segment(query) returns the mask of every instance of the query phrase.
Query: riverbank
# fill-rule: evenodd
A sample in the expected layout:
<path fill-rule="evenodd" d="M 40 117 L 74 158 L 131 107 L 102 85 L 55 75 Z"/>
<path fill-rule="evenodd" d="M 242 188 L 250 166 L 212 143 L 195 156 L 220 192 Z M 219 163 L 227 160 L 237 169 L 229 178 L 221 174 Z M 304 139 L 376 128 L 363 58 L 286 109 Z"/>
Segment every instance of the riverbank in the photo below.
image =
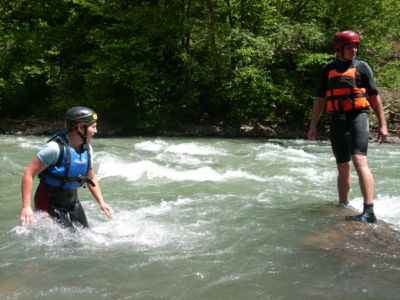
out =
<path fill-rule="evenodd" d="M 184 137 L 215 137 L 238 138 L 246 138 L 307 139 L 307 124 L 275 124 L 263 125 L 259 124 L 254 126 L 246 125 L 238 126 L 223 123 L 202 125 L 194 124 L 187 124 L 179 128 L 172 129 L 168 128 L 134 129 L 128 131 L 118 125 L 117 126 L 103 121 L 99 125 L 99 131 L 98 136 L 106 137 L 131 136 L 161 136 Z M 20 120 L 10 120 L 6 119 L 0 120 L 0 134 L 17 135 L 43 135 L 50 136 L 59 130 L 63 130 L 64 126 L 63 121 L 57 120 L 47 120 L 35 118 Z M 400 132 L 395 130 L 390 130 L 390 135 L 388 138 L 388 143 L 400 143 Z M 318 138 L 324 140 L 329 139 L 329 130 L 327 126 L 320 126 Z M 376 139 L 377 129 L 372 123 L 371 139 Z"/>
<path fill-rule="evenodd" d="M 217 124 L 186 124 L 178 128 L 140 128 L 127 130 L 120 125 L 116 125 L 102 120 L 98 125 L 99 132 L 98 135 L 107 137 L 114 136 L 157 136 L 208 137 L 239 137 L 296 138 L 305 138 L 306 132 L 306 128 L 301 128 L 305 126 L 291 125 L 282 126 L 277 124 L 267 126 L 263 125 L 251 126 L 245 125 L 239 126 L 221 123 Z M 12 120 L 6 119 L 0 120 L 0 134 L 19 135 L 50 135 L 57 131 L 65 127 L 63 120 L 47 120 L 36 118 L 30 118 L 22 120 Z"/>

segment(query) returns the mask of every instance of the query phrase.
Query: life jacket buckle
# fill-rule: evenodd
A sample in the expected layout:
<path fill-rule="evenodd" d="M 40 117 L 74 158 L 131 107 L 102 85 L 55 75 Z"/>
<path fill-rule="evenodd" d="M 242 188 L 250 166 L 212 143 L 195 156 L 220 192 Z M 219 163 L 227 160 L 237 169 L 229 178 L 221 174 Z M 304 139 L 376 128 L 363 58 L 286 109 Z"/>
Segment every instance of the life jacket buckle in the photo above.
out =
<path fill-rule="evenodd" d="M 89 177 L 83 176 L 82 175 L 77 177 L 76 178 L 76 182 L 83 185 L 83 188 L 86 188 L 87 183 L 88 183 L 94 187 L 95 187 L 95 185 L 93 181 L 88 178 Z"/>
<path fill-rule="evenodd" d="M 79 184 L 83 186 L 83 188 L 86 188 L 86 177 L 81 175 L 75 178 L 77 179 L 75 181 Z"/>

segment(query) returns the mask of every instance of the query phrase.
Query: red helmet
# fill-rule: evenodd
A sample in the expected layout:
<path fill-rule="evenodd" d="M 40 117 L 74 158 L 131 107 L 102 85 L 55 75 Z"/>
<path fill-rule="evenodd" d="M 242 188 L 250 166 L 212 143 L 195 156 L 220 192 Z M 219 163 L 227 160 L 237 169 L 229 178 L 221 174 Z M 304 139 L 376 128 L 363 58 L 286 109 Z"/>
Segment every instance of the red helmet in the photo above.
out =
<path fill-rule="evenodd" d="M 336 49 L 339 49 L 341 52 L 343 46 L 350 43 L 360 43 L 360 39 L 356 32 L 350 31 L 341 31 L 343 32 L 339 32 L 334 38 L 333 45 L 336 51 Z"/>

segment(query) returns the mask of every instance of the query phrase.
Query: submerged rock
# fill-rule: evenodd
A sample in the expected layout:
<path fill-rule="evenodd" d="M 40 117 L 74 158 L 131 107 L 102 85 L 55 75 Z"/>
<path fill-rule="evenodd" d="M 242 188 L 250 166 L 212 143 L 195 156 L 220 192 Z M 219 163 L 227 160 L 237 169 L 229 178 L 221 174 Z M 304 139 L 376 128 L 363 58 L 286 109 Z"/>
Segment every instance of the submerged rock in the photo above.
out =
<path fill-rule="evenodd" d="M 343 216 L 343 218 L 331 227 L 318 233 L 308 235 L 304 237 L 303 242 L 306 245 L 319 248 L 325 250 L 331 255 L 336 255 L 352 262 L 366 262 L 377 261 L 388 266 L 395 266 L 400 269 L 399 261 L 400 255 L 400 233 L 394 229 L 387 223 L 379 220 L 375 224 L 348 221 L 344 220 L 344 216 L 357 214 L 352 210 L 336 207 L 330 209 L 332 215 Z"/>

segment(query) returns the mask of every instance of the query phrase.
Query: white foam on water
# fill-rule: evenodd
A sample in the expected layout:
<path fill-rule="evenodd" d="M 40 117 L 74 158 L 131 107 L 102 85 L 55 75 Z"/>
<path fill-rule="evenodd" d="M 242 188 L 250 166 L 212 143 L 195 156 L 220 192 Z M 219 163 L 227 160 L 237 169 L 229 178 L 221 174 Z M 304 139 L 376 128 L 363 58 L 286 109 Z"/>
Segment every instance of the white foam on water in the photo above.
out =
<path fill-rule="evenodd" d="M 189 199 L 177 199 L 179 200 L 169 202 L 163 201 L 159 204 L 141 208 L 132 211 L 124 210 L 120 211 L 113 219 L 107 222 L 98 222 L 93 225 L 90 230 L 85 232 L 85 241 L 91 244 L 105 245 L 126 244 L 131 244 L 152 247 L 160 247 L 170 243 L 183 244 L 192 239 L 190 231 L 186 230 L 182 224 L 172 224 L 167 221 L 163 221 L 161 218 L 175 212 L 172 211 L 178 207 L 187 205 L 195 200 Z"/>
<path fill-rule="evenodd" d="M 393 196 L 378 194 L 374 200 L 374 211 L 377 218 L 382 220 L 392 225 L 394 229 L 400 230 L 400 196 Z M 363 200 L 360 196 L 356 198 L 349 201 L 350 206 L 356 209 L 361 212 L 363 209 Z"/>
<path fill-rule="evenodd" d="M 295 157 L 299 158 L 315 160 L 317 158 L 316 155 L 308 153 L 301 149 L 296 149 L 291 147 L 284 149 L 283 153 L 289 156 L 294 158 Z"/>
<path fill-rule="evenodd" d="M 23 148 L 30 149 L 40 150 L 42 145 L 47 141 L 43 140 L 45 141 L 34 140 L 22 137 L 18 137 L 17 140 L 19 147 Z"/>
<path fill-rule="evenodd" d="M 160 139 L 157 139 L 153 141 L 146 141 L 135 144 L 134 149 L 139 150 L 152 152 L 163 153 L 161 152 L 168 153 L 182 154 L 195 155 L 205 156 L 212 155 L 226 155 L 225 151 L 212 146 L 204 145 L 199 144 L 194 142 L 188 143 L 170 144 L 165 141 Z"/>
<path fill-rule="evenodd" d="M 1 136 L 0 139 L 0 144 L 3 145 L 13 145 L 17 144 L 20 148 L 35 149 L 40 149 L 43 144 L 44 144 L 46 140 L 33 139 L 31 138 L 19 137 L 15 138 L 14 136 Z"/>
<path fill-rule="evenodd" d="M 162 162 L 167 161 L 171 163 L 179 164 L 180 165 L 189 165 L 193 166 L 200 165 L 209 164 L 213 162 L 212 159 L 207 159 L 201 158 L 201 159 L 190 155 L 184 154 L 159 153 L 155 158 L 159 161 Z"/>
<path fill-rule="evenodd" d="M 399 157 L 400 155 L 400 151 L 388 151 L 387 154 L 389 154 L 391 156 L 395 157 Z"/>
<path fill-rule="evenodd" d="M 15 136 L 7 135 L 2 135 L 1 134 L 0 139 L 2 145 L 15 144 Z"/>
<path fill-rule="evenodd" d="M 100 160 L 97 175 L 99 179 L 116 176 L 123 177 L 130 181 L 135 181 L 144 178 L 151 180 L 162 178 L 172 181 L 199 181 L 215 181 L 219 182 L 234 179 L 246 179 L 264 182 L 268 180 L 265 178 L 251 174 L 245 171 L 239 170 L 228 170 L 223 172 L 219 172 L 208 166 L 192 169 L 186 169 L 182 170 L 168 166 L 163 166 L 147 160 L 131 163 L 126 163 L 118 159 L 111 157 L 107 158 L 105 157 Z"/>
<path fill-rule="evenodd" d="M 22 236 L 27 238 L 29 242 L 28 243 L 29 246 L 34 248 L 38 246 L 45 246 L 48 248 L 52 248 L 60 246 L 63 246 L 67 243 L 71 242 L 76 241 L 77 237 L 71 234 L 71 232 L 60 227 L 47 213 L 43 212 L 34 212 L 34 221 L 33 225 L 29 226 L 23 225 L 17 225 L 11 230 L 14 234 Z"/>
<path fill-rule="evenodd" d="M 320 171 L 316 168 L 310 167 L 300 167 L 298 168 L 289 168 L 289 173 L 296 177 L 302 177 L 302 178 L 310 181 L 316 183 L 327 183 L 335 179 L 337 175 L 337 171 L 333 168 L 328 170 Z"/>
<path fill-rule="evenodd" d="M 290 157 L 287 157 L 287 160 L 292 162 L 299 163 L 311 163 L 314 161 L 308 158 L 301 157 L 297 157 L 291 156 L 293 157 L 288 156 Z"/>
<path fill-rule="evenodd" d="M 89 244 L 110 246 L 108 245 L 125 244 L 143 245 L 153 247 L 158 247 L 166 244 L 175 238 L 174 232 L 170 226 L 147 218 L 145 216 L 141 216 L 134 212 L 122 211 L 112 220 L 106 222 L 96 223 L 92 224 L 92 228 L 84 233 L 85 239 L 85 243 Z"/>
<path fill-rule="evenodd" d="M 36 145 L 31 143 L 25 142 L 21 143 L 18 145 L 22 148 L 32 149 L 39 150 L 41 149 L 41 146 L 40 145 Z"/>
<path fill-rule="evenodd" d="M 270 203 L 272 202 L 272 198 L 270 196 L 271 193 L 267 192 L 263 192 L 261 193 L 256 196 L 256 200 L 261 203 Z"/>
<path fill-rule="evenodd" d="M 273 143 L 265 143 L 263 144 L 257 145 L 252 148 L 256 151 L 261 151 L 265 149 L 266 150 L 270 151 L 277 150 L 281 150 L 285 148 L 281 145 Z"/>
<path fill-rule="evenodd" d="M 182 144 L 172 145 L 168 146 L 165 150 L 165 152 L 168 152 L 180 154 L 201 155 L 201 156 L 216 155 L 226 155 L 226 152 L 223 150 L 221 150 L 211 146 L 202 145 L 195 143 L 180 143 Z"/>
<path fill-rule="evenodd" d="M 187 228 L 193 227 L 197 228 L 204 225 L 195 222 L 192 227 L 191 224 L 186 225 L 182 224 L 172 224 L 168 217 L 177 214 L 175 210 L 179 210 L 192 203 L 197 200 L 187 198 L 167 202 L 163 201 L 158 204 L 140 208 L 135 210 L 119 210 L 113 219 L 108 221 L 101 220 L 89 220 L 90 225 L 89 229 L 77 228 L 77 232 L 72 232 L 57 225 L 46 213 L 38 212 L 35 213 L 35 221 L 33 226 L 24 226 L 20 225 L 16 226 L 11 230 L 14 234 L 28 238 L 30 247 L 45 246 L 48 248 L 55 248 L 62 247 L 69 243 L 77 243 L 81 246 L 94 249 L 126 244 L 135 246 L 156 247 L 162 247 L 168 244 L 181 245 L 192 245 L 201 235 L 195 233 Z M 87 205 L 89 214 L 91 210 L 91 205 Z"/>
<path fill-rule="evenodd" d="M 153 152 L 160 152 L 164 150 L 168 145 L 168 143 L 160 139 L 156 139 L 155 141 L 146 141 L 135 144 L 134 147 L 137 150 Z"/>
<path fill-rule="evenodd" d="M 305 163 L 311 163 L 319 160 L 320 158 L 313 154 L 308 153 L 302 149 L 298 149 L 290 147 L 283 147 L 278 145 L 270 144 L 263 148 L 258 147 L 258 151 L 262 149 L 267 148 L 267 149 L 261 152 L 256 155 L 256 159 L 261 160 L 270 160 L 286 162 Z"/>
<path fill-rule="evenodd" d="M 298 183 L 302 183 L 295 178 L 296 177 L 285 175 L 275 175 L 277 176 L 270 177 L 268 181 L 270 181 L 285 184 L 289 183 L 293 184 Z"/>
<path fill-rule="evenodd" d="M 5 165 L 4 168 L 5 170 L 9 170 L 10 168 L 14 170 L 14 171 L 21 170 L 21 173 L 25 167 L 25 166 L 20 165 L 14 161 L 7 155 L 3 155 L 0 160 L 0 166 Z M 3 170 L 1 175 L 0 176 L 4 175 L 4 170 Z"/>

